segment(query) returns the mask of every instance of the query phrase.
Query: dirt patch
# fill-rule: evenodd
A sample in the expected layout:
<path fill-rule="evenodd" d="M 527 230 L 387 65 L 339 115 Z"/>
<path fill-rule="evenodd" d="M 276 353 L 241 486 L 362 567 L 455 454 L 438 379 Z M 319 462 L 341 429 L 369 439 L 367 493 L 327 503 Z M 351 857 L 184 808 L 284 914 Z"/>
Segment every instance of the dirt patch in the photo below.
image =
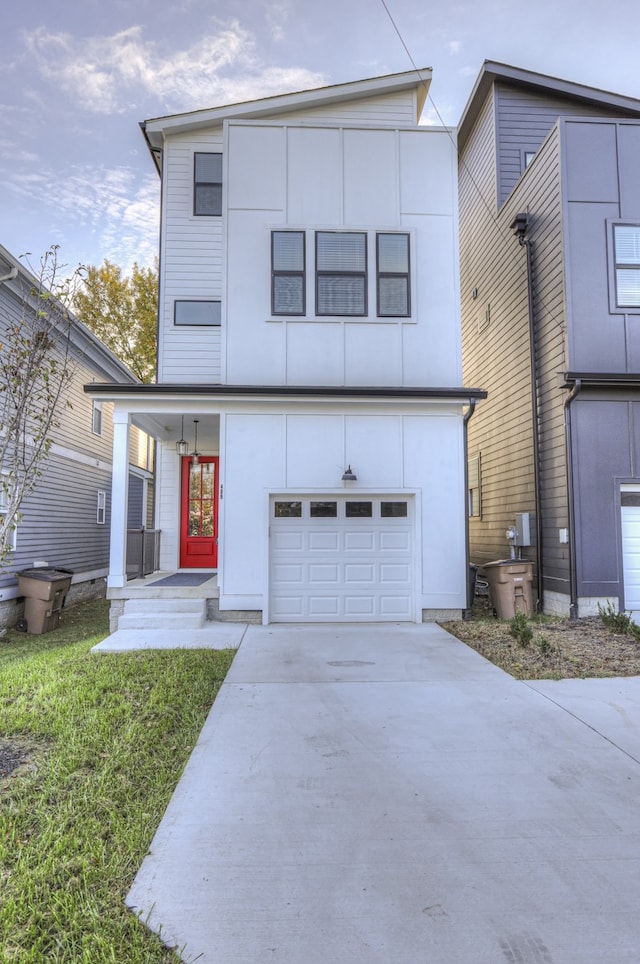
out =
<path fill-rule="evenodd" d="M 527 623 L 532 631 L 532 638 L 525 646 L 510 634 L 510 621 L 493 618 L 487 598 L 476 596 L 472 620 L 443 622 L 442 627 L 514 677 L 520 679 L 640 676 L 640 644 L 633 635 L 613 632 L 605 626 L 600 617 L 592 617 L 571 621 L 567 619 L 538 615 L 529 618 Z"/>
<path fill-rule="evenodd" d="M 18 736 L 8 738 L 0 738 L 0 789 L 6 787 L 9 779 L 34 772 L 37 768 L 37 759 L 42 755 L 42 749 L 26 738 Z"/>

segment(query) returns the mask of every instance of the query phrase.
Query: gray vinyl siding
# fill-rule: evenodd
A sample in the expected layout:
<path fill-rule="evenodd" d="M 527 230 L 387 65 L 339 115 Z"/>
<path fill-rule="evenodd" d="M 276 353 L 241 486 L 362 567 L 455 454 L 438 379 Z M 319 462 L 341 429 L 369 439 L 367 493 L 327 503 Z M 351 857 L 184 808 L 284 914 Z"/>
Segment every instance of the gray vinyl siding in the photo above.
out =
<path fill-rule="evenodd" d="M 548 95 L 538 94 L 516 86 L 495 83 L 496 108 L 498 205 L 503 204 L 522 174 L 524 153 L 537 151 L 560 115 L 601 116 L 603 109 Z"/>
<path fill-rule="evenodd" d="M 109 533 L 111 473 L 53 454 L 49 459 L 43 477 L 23 505 L 22 512 L 23 518 L 18 527 L 16 547 L 0 583 L 5 585 L 11 581 L 6 575 L 33 566 L 37 560 L 54 567 L 62 567 L 79 573 L 107 568 L 109 556 Z M 99 490 L 106 491 L 106 518 L 104 526 L 96 523 L 97 495 Z"/>
<path fill-rule="evenodd" d="M 86 383 L 116 380 L 134 383 L 136 379 L 81 327 L 74 324 L 71 330 L 71 361 L 70 376 L 58 408 L 57 421 L 51 432 L 52 446 L 48 457 L 42 465 L 42 476 L 21 507 L 22 516 L 17 529 L 16 546 L 0 576 L 0 589 L 16 585 L 14 573 L 40 562 L 71 570 L 80 576 L 85 572 L 92 579 L 97 572 L 107 573 L 109 555 L 110 503 L 113 431 L 113 404 L 105 401 L 103 405 L 102 430 L 100 435 L 92 433 L 92 398 L 83 390 Z M 19 321 L 24 313 L 24 293 L 31 285 L 20 273 L 17 280 L 0 285 L 0 342 L 7 323 Z M 147 449 L 138 443 L 143 434 L 132 428 L 131 438 L 134 463 L 141 463 L 140 451 Z M 98 491 L 106 493 L 105 524 L 97 524 Z"/>

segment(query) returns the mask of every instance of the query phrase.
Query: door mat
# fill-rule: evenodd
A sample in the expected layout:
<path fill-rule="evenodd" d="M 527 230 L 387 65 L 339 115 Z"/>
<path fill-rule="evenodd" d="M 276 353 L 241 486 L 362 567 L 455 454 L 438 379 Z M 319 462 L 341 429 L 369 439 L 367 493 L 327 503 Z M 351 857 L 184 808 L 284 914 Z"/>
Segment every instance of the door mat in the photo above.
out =
<path fill-rule="evenodd" d="M 175 573 L 169 576 L 165 577 L 149 584 L 155 586 L 182 587 L 194 587 L 202 584 L 212 578 L 213 573 Z"/>

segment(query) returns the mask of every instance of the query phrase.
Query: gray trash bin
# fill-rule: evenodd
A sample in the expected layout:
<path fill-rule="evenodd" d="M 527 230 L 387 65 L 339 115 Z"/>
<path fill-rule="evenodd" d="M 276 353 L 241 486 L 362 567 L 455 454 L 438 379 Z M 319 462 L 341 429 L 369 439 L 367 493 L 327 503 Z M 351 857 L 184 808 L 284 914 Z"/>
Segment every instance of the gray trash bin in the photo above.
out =
<path fill-rule="evenodd" d="M 27 632 L 37 634 L 49 632 L 58 626 L 61 611 L 71 583 L 72 573 L 68 570 L 43 567 L 18 572 L 18 590 L 20 595 L 24 597 L 24 617 Z"/>
<path fill-rule="evenodd" d="M 534 610 L 533 593 L 533 563 L 522 560 L 499 560 L 483 565 L 488 583 L 491 603 L 499 618 L 513 618 L 518 611 L 528 615 L 533 614 Z"/>

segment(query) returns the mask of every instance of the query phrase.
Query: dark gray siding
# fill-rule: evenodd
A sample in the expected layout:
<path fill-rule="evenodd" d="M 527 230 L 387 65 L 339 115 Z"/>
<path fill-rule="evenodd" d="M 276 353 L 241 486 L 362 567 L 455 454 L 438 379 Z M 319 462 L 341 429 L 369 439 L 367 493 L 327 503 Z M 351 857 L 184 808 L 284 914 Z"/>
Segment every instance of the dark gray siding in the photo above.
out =
<path fill-rule="evenodd" d="M 568 258 L 567 275 L 570 332 L 568 367 L 575 371 L 634 373 L 640 371 L 640 315 L 637 310 L 628 312 L 614 307 L 613 276 L 610 270 L 612 219 L 640 220 L 640 121 L 601 121 L 581 122 L 568 119 L 561 124 L 566 184 L 565 214 Z"/>
<path fill-rule="evenodd" d="M 496 104 L 498 205 L 502 205 L 524 171 L 524 153 L 537 151 L 560 115 L 600 116 L 606 112 L 603 108 L 574 103 L 570 100 L 536 93 L 519 86 L 495 83 Z"/>

